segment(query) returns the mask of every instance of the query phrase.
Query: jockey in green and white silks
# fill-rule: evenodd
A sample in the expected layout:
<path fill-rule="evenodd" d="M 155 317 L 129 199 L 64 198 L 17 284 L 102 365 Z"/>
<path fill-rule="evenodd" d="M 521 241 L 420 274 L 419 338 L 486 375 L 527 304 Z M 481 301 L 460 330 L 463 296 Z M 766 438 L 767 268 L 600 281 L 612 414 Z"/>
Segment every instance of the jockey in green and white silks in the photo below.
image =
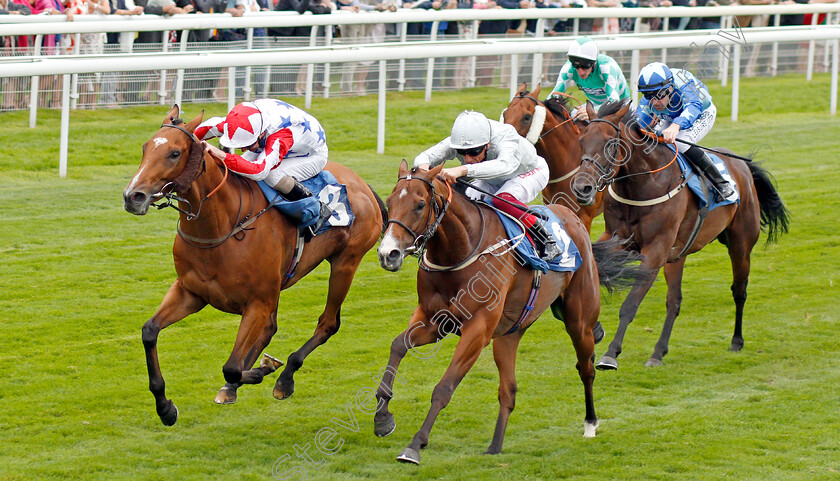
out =
<path fill-rule="evenodd" d="M 581 37 L 574 42 L 568 52 L 568 60 L 562 67 L 555 86 L 549 96 L 550 97 L 559 93 L 565 93 L 569 88 L 576 86 L 583 92 L 588 100 L 593 103 L 596 111 L 607 101 L 617 101 L 631 98 L 631 91 L 619 66 L 614 59 L 604 54 L 600 54 L 596 43 L 588 37 Z M 578 108 L 572 111 L 572 116 L 577 119 L 588 120 L 588 116 L 585 108 Z"/>

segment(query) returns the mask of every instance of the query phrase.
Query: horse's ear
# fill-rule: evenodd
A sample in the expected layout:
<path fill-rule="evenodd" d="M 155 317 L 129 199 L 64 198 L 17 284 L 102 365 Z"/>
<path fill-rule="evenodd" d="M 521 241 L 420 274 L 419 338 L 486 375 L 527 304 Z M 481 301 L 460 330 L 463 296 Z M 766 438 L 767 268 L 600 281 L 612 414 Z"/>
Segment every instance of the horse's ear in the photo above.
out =
<path fill-rule="evenodd" d="M 171 124 L 176 119 L 180 117 L 180 111 L 179 107 L 176 103 L 172 108 L 166 115 L 162 123 L 163 124 Z"/>
<path fill-rule="evenodd" d="M 407 161 L 403 158 L 400 164 L 399 169 L 398 178 L 400 178 L 404 177 L 407 173 L 409 169 Z"/>
<path fill-rule="evenodd" d="M 430 178 L 433 178 L 439 175 L 439 174 L 444 167 L 444 162 L 439 165 L 429 170 L 429 174 Z"/>
<path fill-rule="evenodd" d="M 628 112 L 630 108 L 631 104 L 631 102 L 627 101 L 624 106 L 615 114 L 614 115 L 615 122 L 620 121 Z"/>
<path fill-rule="evenodd" d="M 538 83 L 537 85 L 531 93 L 532 96 L 538 99 L 540 98 L 539 93 L 540 95 L 541 88 L 541 84 Z"/>
<path fill-rule="evenodd" d="M 519 87 L 516 93 L 517 95 L 517 96 L 527 91 L 527 85 L 524 81 Z"/>
<path fill-rule="evenodd" d="M 586 111 L 589 117 L 589 119 L 593 119 L 597 118 L 597 114 L 591 101 L 587 100 L 586 105 Z"/>
<path fill-rule="evenodd" d="M 187 130 L 191 131 L 189 132 L 194 132 L 196 129 L 201 123 L 203 119 L 204 111 L 203 109 L 198 116 L 197 116 L 189 122 L 186 126 Z"/>

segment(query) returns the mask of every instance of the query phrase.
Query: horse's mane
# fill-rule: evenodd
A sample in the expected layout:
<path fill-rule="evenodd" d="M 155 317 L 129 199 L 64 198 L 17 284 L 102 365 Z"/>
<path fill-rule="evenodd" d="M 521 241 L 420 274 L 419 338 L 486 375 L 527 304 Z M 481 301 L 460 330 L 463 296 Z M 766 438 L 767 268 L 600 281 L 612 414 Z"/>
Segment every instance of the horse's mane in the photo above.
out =
<path fill-rule="evenodd" d="M 569 99 L 565 97 L 561 96 L 555 96 L 547 99 L 543 102 L 546 108 L 554 115 L 561 118 L 565 118 L 568 114 L 564 114 L 564 111 L 570 113 L 573 108 L 570 108 L 569 103 Z"/>
<path fill-rule="evenodd" d="M 635 111 L 630 108 L 620 121 L 622 123 L 631 131 L 635 138 L 644 138 L 644 134 L 642 132 L 642 126 L 635 115 Z M 615 114 L 629 103 L 631 100 L 623 99 L 625 100 L 609 101 L 602 105 L 597 113 L 599 119 Z"/>

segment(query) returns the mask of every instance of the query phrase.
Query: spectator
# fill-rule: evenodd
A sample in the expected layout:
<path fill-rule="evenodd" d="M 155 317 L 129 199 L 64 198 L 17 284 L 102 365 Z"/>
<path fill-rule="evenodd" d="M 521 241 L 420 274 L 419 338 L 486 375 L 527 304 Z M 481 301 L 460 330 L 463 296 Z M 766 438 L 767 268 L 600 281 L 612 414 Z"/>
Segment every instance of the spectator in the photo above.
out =
<path fill-rule="evenodd" d="M 58 106 L 58 92 L 57 81 L 58 77 L 54 75 L 47 75 L 40 78 L 41 99 L 40 104 L 43 107 L 47 107 L 54 108 Z M 50 15 L 61 14 L 61 3 L 56 0 L 30 0 L 29 3 L 32 14 L 46 14 Z M 45 35 L 42 41 L 41 50 L 43 55 L 55 55 L 58 53 L 56 49 L 57 35 Z"/>
<path fill-rule="evenodd" d="M 615 34 L 619 33 L 619 25 L 618 18 L 607 18 L 603 19 L 592 19 L 592 24 L 591 29 L 593 33 L 600 34 Z M 616 0 L 587 0 L 588 7 L 600 8 L 619 7 L 622 5 Z M 581 30 L 584 30 L 583 23 L 581 20 Z"/>
<path fill-rule="evenodd" d="M 64 4 L 67 21 L 73 21 L 76 16 L 89 15 L 103 16 L 110 13 L 111 8 L 107 0 L 66 0 Z M 81 95 L 79 102 L 81 108 L 93 108 L 95 104 L 95 99 L 100 81 L 101 74 L 79 74 L 79 87 Z M 104 32 L 97 33 L 81 33 L 80 38 L 80 44 L 78 48 L 78 52 L 83 55 L 101 55 L 104 51 L 106 36 Z M 74 54 L 76 50 L 74 43 L 74 35 L 62 36 L 63 54 Z"/>
<path fill-rule="evenodd" d="M 302 14 L 308 11 L 316 15 L 325 14 L 330 14 L 333 10 L 328 0 L 278 0 L 274 8 L 275 11 L 295 11 Z M 279 28 L 268 29 L 271 36 L 309 38 L 312 27 L 283 27 Z M 298 70 L 296 78 L 295 89 L 295 93 L 300 96 L 305 94 L 305 88 L 306 76 L 308 69 L 307 65 L 302 64 Z M 321 36 L 325 35 L 324 27 L 317 27 L 318 31 L 316 35 Z M 301 41 L 300 46 L 308 44 Z"/>
<path fill-rule="evenodd" d="M 385 38 L 386 28 L 385 24 L 358 24 L 356 25 L 341 25 L 340 31 L 342 39 L 350 43 L 383 43 Z M 373 61 L 365 61 L 346 64 L 341 79 L 341 90 L 354 92 L 358 95 L 366 95 L 366 80 Z M 337 9 L 350 12 L 369 11 L 396 11 L 396 6 L 391 2 L 379 2 L 375 0 L 337 0 Z"/>
<path fill-rule="evenodd" d="M 99 103 L 104 104 L 105 108 L 118 108 L 117 89 L 117 84 L 118 72 L 108 72 L 103 75 L 102 96 Z M 124 54 L 131 53 L 136 32 L 111 32 L 106 35 L 108 45 L 118 45 L 119 51 Z M 143 14 L 143 7 L 135 5 L 133 0 L 110 0 L 111 15 L 122 15 L 127 16 Z"/>
<path fill-rule="evenodd" d="M 25 108 L 25 99 L 18 78 L 4 78 L 2 81 L 2 91 L 0 91 L 2 98 L 0 105 L 3 110 L 12 110 Z M 17 3 L 12 0 L 0 0 L 0 15 L 27 15 L 31 14 L 31 8 L 27 5 Z M 20 53 L 25 54 L 27 44 L 25 37 L 0 37 L 0 47 L 8 51 L 12 54 Z"/>
<path fill-rule="evenodd" d="M 500 56 L 481 56 L 477 58 L 477 66 L 476 70 L 477 84 L 481 86 L 488 86 L 492 84 L 494 79 L 494 67 Z M 479 25 L 479 36 L 485 36 L 498 37 L 506 34 L 509 25 L 509 21 L 503 20 L 483 20 Z M 497 2 L 494 0 L 474 0 L 474 4 L 475 8 L 499 9 L 504 8 L 515 8 L 516 1 L 511 4 L 509 0 L 500 0 Z M 502 3 L 512 6 L 508 7 L 504 7 Z"/>
<path fill-rule="evenodd" d="M 502 58 L 501 73 L 501 86 L 504 88 L 510 87 L 511 82 L 519 84 L 518 71 L 515 79 L 511 80 L 511 55 L 504 55 Z M 524 36 L 527 25 L 526 20 L 516 19 L 509 22 L 508 29 L 505 36 L 508 38 L 518 38 Z M 536 8 L 536 2 L 529 0 L 520 0 L 507 3 L 502 2 L 503 8 L 518 9 L 529 9 Z M 520 71 L 521 69 L 524 62 L 520 62 Z"/>

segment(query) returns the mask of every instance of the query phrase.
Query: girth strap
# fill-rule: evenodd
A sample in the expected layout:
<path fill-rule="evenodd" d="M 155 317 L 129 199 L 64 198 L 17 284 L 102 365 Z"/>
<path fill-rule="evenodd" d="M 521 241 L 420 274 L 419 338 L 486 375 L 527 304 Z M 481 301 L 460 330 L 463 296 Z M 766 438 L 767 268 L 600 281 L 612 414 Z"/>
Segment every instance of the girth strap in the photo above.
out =
<path fill-rule="evenodd" d="M 534 277 L 531 291 L 527 302 L 519 319 L 504 335 L 507 335 L 516 332 L 524 321 L 532 311 L 541 285 L 542 272 L 538 270 L 534 270 Z"/>

